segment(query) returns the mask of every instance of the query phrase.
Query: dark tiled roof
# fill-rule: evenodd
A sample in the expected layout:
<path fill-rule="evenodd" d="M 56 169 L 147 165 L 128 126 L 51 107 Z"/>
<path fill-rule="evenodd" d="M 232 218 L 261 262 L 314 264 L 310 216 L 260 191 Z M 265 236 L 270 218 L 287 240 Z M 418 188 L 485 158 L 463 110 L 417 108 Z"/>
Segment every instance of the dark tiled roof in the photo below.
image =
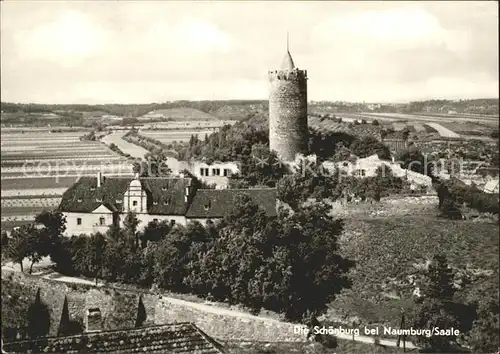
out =
<path fill-rule="evenodd" d="M 123 207 L 123 203 L 117 203 L 118 200 L 122 201 L 125 194 L 133 178 L 113 177 L 104 177 L 101 187 L 97 188 L 97 178 L 86 176 L 81 178 L 63 194 L 59 209 L 65 212 L 91 212 L 102 204 L 112 211 L 122 212 Z M 150 214 L 167 215 L 184 215 L 186 211 L 185 194 L 185 189 L 191 184 L 191 179 L 187 178 L 139 178 L 140 182 L 148 197 L 148 202 L 147 209 Z"/>
<path fill-rule="evenodd" d="M 263 188 L 261 189 L 224 189 L 220 190 L 210 189 L 201 189 L 194 195 L 193 200 L 187 212 L 186 217 L 191 218 L 221 218 L 227 216 L 231 211 L 235 204 L 236 196 L 243 194 L 248 194 L 256 204 L 266 211 L 269 216 L 276 216 L 276 189 L 272 188 Z"/>
<path fill-rule="evenodd" d="M 386 136 L 384 137 L 384 141 L 387 140 L 404 140 L 403 134 L 402 131 L 391 131 L 393 132 L 388 132 Z"/>
<path fill-rule="evenodd" d="M 17 341 L 4 343 L 4 351 L 11 353 L 25 353 L 30 352 L 75 353 L 152 353 L 185 353 L 208 354 L 223 353 L 221 346 L 191 323 L 179 323 L 125 330 L 94 332 L 74 336 L 41 338 L 32 340 Z"/>

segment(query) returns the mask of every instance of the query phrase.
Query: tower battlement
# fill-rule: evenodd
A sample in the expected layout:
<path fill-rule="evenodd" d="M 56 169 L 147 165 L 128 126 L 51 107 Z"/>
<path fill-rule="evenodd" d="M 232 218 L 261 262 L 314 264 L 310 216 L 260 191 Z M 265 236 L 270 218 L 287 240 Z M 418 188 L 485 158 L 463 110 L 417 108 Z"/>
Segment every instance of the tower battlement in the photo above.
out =
<path fill-rule="evenodd" d="M 307 70 L 301 70 L 296 68 L 292 70 L 280 70 L 268 71 L 268 77 L 270 81 L 277 80 L 294 81 L 307 80 Z"/>

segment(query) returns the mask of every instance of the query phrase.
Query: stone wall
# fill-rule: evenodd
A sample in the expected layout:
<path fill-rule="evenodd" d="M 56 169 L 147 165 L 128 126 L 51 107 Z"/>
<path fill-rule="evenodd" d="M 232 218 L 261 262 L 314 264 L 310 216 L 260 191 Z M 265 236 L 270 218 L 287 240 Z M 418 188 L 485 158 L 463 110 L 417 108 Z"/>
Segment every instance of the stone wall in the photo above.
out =
<path fill-rule="evenodd" d="M 37 289 L 41 288 L 41 298 L 51 309 L 51 326 L 50 335 L 56 335 L 60 320 L 65 293 L 67 294 L 70 315 L 71 319 L 84 318 L 87 308 L 100 308 L 103 319 L 103 330 L 133 328 L 136 318 L 139 299 L 141 295 L 147 317 L 144 325 L 189 322 L 193 323 L 210 336 L 216 339 L 223 340 L 264 341 L 276 342 L 281 341 L 305 341 L 305 335 L 294 334 L 294 324 L 282 322 L 270 318 L 252 315 L 248 313 L 228 309 L 211 304 L 194 302 L 177 299 L 160 294 L 120 289 L 102 288 L 78 284 L 68 284 L 25 275 L 15 275 L 16 281 L 22 282 L 34 301 Z M 2 278 L 8 275 L 2 274 Z"/>
<path fill-rule="evenodd" d="M 286 71 L 269 72 L 270 85 L 269 106 L 269 131 L 270 149 L 276 151 L 281 158 L 287 161 L 293 161 L 297 153 L 308 155 L 308 133 L 307 110 L 307 79 L 305 71 L 299 70 L 295 70 L 290 72 Z"/>

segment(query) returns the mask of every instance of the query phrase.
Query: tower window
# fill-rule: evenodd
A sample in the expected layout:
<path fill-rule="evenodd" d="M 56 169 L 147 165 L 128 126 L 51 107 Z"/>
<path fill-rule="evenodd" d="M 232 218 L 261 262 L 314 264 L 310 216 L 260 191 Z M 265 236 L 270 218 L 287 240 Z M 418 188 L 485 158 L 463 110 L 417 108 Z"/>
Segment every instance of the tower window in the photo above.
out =
<path fill-rule="evenodd" d="M 132 203 L 133 206 L 137 206 L 138 202 L 134 200 Z"/>
<path fill-rule="evenodd" d="M 102 216 L 99 220 L 99 222 L 100 226 L 104 226 L 105 224 L 105 218 L 103 217 Z"/>
<path fill-rule="evenodd" d="M 82 218 L 77 218 L 77 225 L 82 225 Z"/>

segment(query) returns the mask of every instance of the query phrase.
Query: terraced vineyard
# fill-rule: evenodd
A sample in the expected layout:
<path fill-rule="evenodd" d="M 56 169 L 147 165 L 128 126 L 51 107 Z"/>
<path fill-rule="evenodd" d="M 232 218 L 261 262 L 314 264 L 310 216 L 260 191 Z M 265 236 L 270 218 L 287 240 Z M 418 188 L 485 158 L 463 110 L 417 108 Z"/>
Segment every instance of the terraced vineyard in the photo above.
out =
<path fill-rule="evenodd" d="M 342 132 L 352 134 L 360 137 L 369 136 L 379 137 L 381 128 L 380 126 L 375 126 L 371 124 L 361 124 L 357 125 L 351 124 L 347 122 L 338 122 L 331 119 L 324 119 L 316 117 L 308 117 L 308 123 L 310 127 L 326 132 Z"/>
<path fill-rule="evenodd" d="M 3 128 L 1 134 L 1 174 L 2 194 L 1 205 L 2 229 L 9 229 L 32 220 L 35 215 L 44 210 L 54 209 L 59 204 L 61 196 L 67 188 L 77 181 L 80 176 L 94 175 L 98 172 L 102 172 L 106 175 L 133 175 L 132 166 L 128 160 L 107 148 L 105 144 L 98 141 L 81 141 L 80 137 L 84 135 L 86 131 L 67 131 L 56 133 L 46 129 L 15 129 Z"/>

